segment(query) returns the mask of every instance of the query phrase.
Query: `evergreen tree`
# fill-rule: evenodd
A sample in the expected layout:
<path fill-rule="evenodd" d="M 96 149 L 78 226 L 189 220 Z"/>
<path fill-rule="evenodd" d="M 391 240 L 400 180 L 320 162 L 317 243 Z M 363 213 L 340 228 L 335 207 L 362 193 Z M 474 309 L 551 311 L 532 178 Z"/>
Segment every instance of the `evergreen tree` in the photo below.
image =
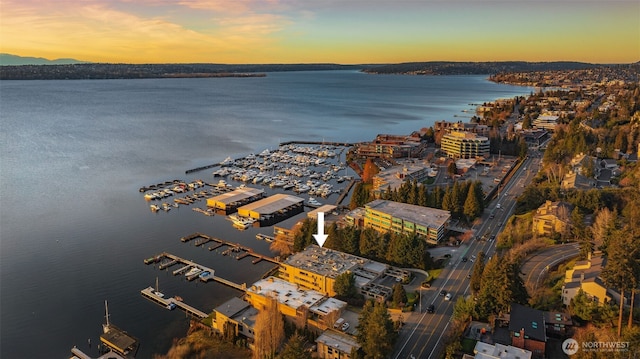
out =
<path fill-rule="evenodd" d="M 386 357 L 392 350 L 397 334 L 394 330 L 394 325 L 388 312 L 384 302 L 378 302 L 368 301 L 364 306 L 359 317 L 358 331 L 356 338 L 362 349 L 367 359 L 381 359 Z"/>
<path fill-rule="evenodd" d="M 476 193 L 476 185 L 471 185 L 468 192 L 466 199 L 464 203 L 464 214 L 470 222 L 471 221 L 481 215 L 482 211 L 480 203 L 478 201 L 478 197 Z"/>
<path fill-rule="evenodd" d="M 338 296 L 345 297 L 354 297 L 357 293 L 357 289 L 355 285 L 355 276 L 352 272 L 348 271 L 336 276 L 333 289 Z"/>
<path fill-rule="evenodd" d="M 294 252 L 299 252 L 308 246 L 316 243 L 315 239 L 313 236 L 314 231 L 317 229 L 317 221 L 309 219 L 305 219 L 302 224 L 300 229 L 294 236 L 294 243 L 293 248 Z"/>
<path fill-rule="evenodd" d="M 311 353 L 307 352 L 304 347 L 304 339 L 297 333 L 290 337 L 277 359 L 312 359 Z"/>
<path fill-rule="evenodd" d="M 400 283 L 396 283 L 393 287 L 392 298 L 392 302 L 395 307 L 397 307 L 401 305 L 402 304 L 407 302 L 407 295 L 403 285 Z"/>
<path fill-rule="evenodd" d="M 482 275 L 485 265 L 485 256 L 484 252 L 480 251 L 477 256 L 477 258 L 473 266 L 472 273 L 470 280 L 470 286 L 471 292 L 475 294 L 479 292 L 481 287 Z"/>

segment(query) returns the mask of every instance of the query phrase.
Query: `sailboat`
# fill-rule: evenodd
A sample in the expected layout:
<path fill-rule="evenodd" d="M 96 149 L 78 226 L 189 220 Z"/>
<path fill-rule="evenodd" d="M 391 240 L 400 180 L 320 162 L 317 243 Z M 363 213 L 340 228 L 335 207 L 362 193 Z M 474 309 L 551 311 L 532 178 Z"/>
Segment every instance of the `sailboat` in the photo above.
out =
<path fill-rule="evenodd" d="M 156 277 L 156 284 L 155 291 L 153 291 L 153 294 L 161 298 L 165 297 L 164 296 L 164 294 L 159 291 L 158 288 L 158 277 Z"/>
<path fill-rule="evenodd" d="M 106 321 L 103 325 L 103 334 L 99 337 L 102 343 L 113 351 L 127 358 L 134 358 L 138 349 L 139 343 L 138 339 L 132 336 L 123 330 L 110 323 L 109 318 L 108 305 L 105 299 L 105 315 Z"/>

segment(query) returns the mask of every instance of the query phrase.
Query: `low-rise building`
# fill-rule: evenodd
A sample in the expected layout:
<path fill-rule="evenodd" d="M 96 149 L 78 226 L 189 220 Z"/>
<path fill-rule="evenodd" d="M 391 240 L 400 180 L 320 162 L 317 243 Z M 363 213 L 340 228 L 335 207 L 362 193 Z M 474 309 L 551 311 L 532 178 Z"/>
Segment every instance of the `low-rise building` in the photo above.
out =
<path fill-rule="evenodd" d="M 578 173 L 573 171 L 569 171 L 564 177 L 561 183 L 561 188 L 566 189 L 571 189 L 586 190 L 590 189 L 595 188 L 597 183 L 595 179 L 589 178 Z"/>
<path fill-rule="evenodd" d="M 443 210 L 385 200 L 375 200 L 365 205 L 365 211 L 364 226 L 372 228 L 380 232 L 390 232 L 410 234 L 416 234 L 424 238 L 430 243 L 436 244 L 443 240 L 446 231 L 446 227 L 451 217 L 450 212 Z"/>
<path fill-rule="evenodd" d="M 543 129 L 549 131 L 553 131 L 557 125 L 558 123 L 559 116 L 553 115 L 541 114 L 543 115 L 538 116 L 532 123 L 533 126 L 538 129 Z"/>
<path fill-rule="evenodd" d="M 478 359 L 531 359 L 532 355 L 531 351 L 508 345 L 498 344 L 500 343 L 491 344 L 485 343 L 481 341 L 477 341 L 473 351 L 476 356 L 469 356 L 467 357 Z"/>
<path fill-rule="evenodd" d="M 332 330 L 327 330 L 320 335 L 316 340 L 318 357 L 326 359 L 351 359 L 351 354 L 354 350 L 358 350 L 361 346 L 354 337 Z"/>
<path fill-rule="evenodd" d="M 409 272 L 385 264 L 349 254 L 314 245 L 310 245 L 302 251 L 294 254 L 281 263 L 279 277 L 304 289 L 316 291 L 324 295 L 332 297 L 336 295 L 334 287 L 336 277 L 346 272 L 354 273 L 356 287 L 365 297 L 380 300 L 385 300 L 392 294 L 392 287 L 395 283 L 409 278 Z"/>
<path fill-rule="evenodd" d="M 423 182 L 429 178 L 437 175 L 437 169 L 418 161 L 407 161 L 399 165 L 382 170 L 373 177 L 373 189 L 374 193 L 381 193 L 390 188 L 391 190 L 399 188 L 405 181 L 417 181 L 418 183 Z"/>
<path fill-rule="evenodd" d="M 300 286 L 275 277 L 269 277 L 254 283 L 251 287 L 247 288 L 245 297 L 248 302 L 256 308 L 260 308 L 264 306 L 269 297 L 277 301 L 279 310 L 285 317 L 289 321 L 293 323 L 301 329 L 308 325 L 323 330 L 331 327 L 340 316 L 346 307 L 347 303 L 337 299 L 328 297 L 322 293 L 312 290 L 301 288 Z"/>
<path fill-rule="evenodd" d="M 420 150 L 421 141 L 418 134 L 404 135 L 379 134 L 373 141 L 359 144 L 357 148 L 357 154 L 362 157 L 373 158 L 395 158 L 410 157 L 412 154 L 417 155 Z"/>
<path fill-rule="evenodd" d="M 234 297 L 214 309 L 214 320 L 212 321 L 213 329 L 221 335 L 228 338 L 241 336 L 248 339 L 249 344 L 253 342 L 255 321 L 259 311 L 249 303 L 239 298 Z"/>
<path fill-rule="evenodd" d="M 587 260 L 577 262 L 573 268 L 566 271 L 565 276 L 564 284 L 562 288 L 562 300 L 564 305 L 568 306 L 581 289 L 587 296 L 587 297 L 600 304 L 604 304 L 609 302 L 613 299 L 619 300 L 620 296 L 617 292 L 607 287 L 600 276 L 606 262 L 605 258 L 599 253 L 589 256 Z"/>
<path fill-rule="evenodd" d="M 460 131 L 451 131 L 451 132 L 443 136 L 441 142 L 441 150 L 445 152 L 449 158 L 488 158 L 490 155 L 490 141 L 488 137 L 478 135 L 472 132 Z"/>
<path fill-rule="evenodd" d="M 546 344 L 547 340 L 545 319 L 543 311 L 517 304 L 512 302 L 510 310 L 509 329 L 512 346 L 532 352 L 532 358 L 545 358 Z"/>
<path fill-rule="evenodd" d="M 572 205 L 568 203 L 559 201 L 556 202 L 546 201 L 543 205 L 539 207 L 533 217 L 533 224 L 532 229 L 535 234 L 544 235 L 550 235 L 554 233 L 561 233 L 569 228 L 571 224 L 570 220 L 570 216 L 573 209 Z"/>

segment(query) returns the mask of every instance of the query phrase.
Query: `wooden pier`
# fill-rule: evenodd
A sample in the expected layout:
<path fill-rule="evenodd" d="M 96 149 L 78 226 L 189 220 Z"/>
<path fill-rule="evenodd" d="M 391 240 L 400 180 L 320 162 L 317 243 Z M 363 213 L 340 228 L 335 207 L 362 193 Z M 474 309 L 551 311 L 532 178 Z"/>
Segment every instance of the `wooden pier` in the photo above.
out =
<path fill-rule="evenodd" d="M 166 299 L 156 294 L 156 293 L 153 287 L 148 287 L 140 291 L 142 296 L 170 310 L 173 306 L 180 309 L 184 311 L 188 314 L 201 319 L 207 318 L 209 316 L 207 314 L 181 301 L 175 299 L 174 297 Z"/>
<path fill-rule="evenodd" d="M 195 242 L 195 246 L 199 246 L 209 242 L 215 242 L 208 249 L 212 251 L 223 246 L 227 246 L 230 247 L 221 253 L 224 255 L 229 255 L 235 253 L 239 253 L 236 257 L 236 259 L 241 259 L 250 256 L 271 262 L 275 264 L 280 264 L 275 258 L 270 257 L 254 252 L 251 248 L 243 246 L 239 244 L 212 237 L 199 232 L 196 232 L 187 236 L 181 237 L 181 241 L 185 243 L 198 238 Z M 262 235 L 260 236 L 266 240 L 272 240 L 272 237 Z M 254 264 L 260 261 L 253 261 Z"/>
<path fill-rule="evenodd" d="M 241 291 L 246 291 L 247 286 L 246 283 L 236 283 L 217 276 L 215 276 L 215 270 L 202 265 L 166 252 L 163 252 L 157 256 L 161 261 L 164 260 L 164 264 L 161 264 L 157 267 L 161 270 L 168 268 L 171 266 L 180 263 L 184 266 L 172 272 L 173 275 L 179 275 L 183 274 L 193 267 L 198 267 L 203 271 L 185 278 L 191 282 L 192 280 L 199 279 L 203 282 L 207 282 L 213 280 Z M 200 276 L 203 272 L 208 272 L 209 274 L 205 276 Z"/>

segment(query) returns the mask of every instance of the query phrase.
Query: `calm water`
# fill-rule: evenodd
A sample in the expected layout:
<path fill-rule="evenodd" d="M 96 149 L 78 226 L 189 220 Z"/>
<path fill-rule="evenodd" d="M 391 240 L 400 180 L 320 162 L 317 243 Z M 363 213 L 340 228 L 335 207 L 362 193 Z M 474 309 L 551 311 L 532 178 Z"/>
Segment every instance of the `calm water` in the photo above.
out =
<path fill-rule="evenodd" d="M 169 312 L 141 297 L 139 291 L 159 279 L 161 290 L 168 295 L 177 295 L 206 312 L 239 293 L 222 285 L 191 283 L 143 264 L 141 260 L 164 250 L 216 268 L 216 274 L 238 282 L 253 282 L 271 267 L 267 264 L 249 265 L 179 241 L 180 237 L 198 231 L 253 247 L 258 252 L 271 255 L 267 244 L 254 238 L 259 229 L 237 232 L 221 216 L 205 217 L 186 207 L 153 215 L 137 189 L 141 186 L 176 179 L 213 181 L 210 170 L 184 176 L 184 170 L 277 146 L 278 142 L 290 140 L 364 141 L 380 133 L 406 134 L 439 120 L 467 120 L 462 110 L 473 109 L 469 104 L 528 94 L 531 89 L 489 83 L 484 76 L 453 76 L 431 77 L 365 75 L 354 71 L 270 73 L 264 78 L 50 81 L 3 81 L 0 86 L 0 358 L 68 358 L 73 344 L 94 355 L 104 316 L 104 300 L 108 300 L 112 322 L 141 339 L 140 359 L 167 350 L 173 337 L 183 336 L 189 323 L 182 311 Z"/>

